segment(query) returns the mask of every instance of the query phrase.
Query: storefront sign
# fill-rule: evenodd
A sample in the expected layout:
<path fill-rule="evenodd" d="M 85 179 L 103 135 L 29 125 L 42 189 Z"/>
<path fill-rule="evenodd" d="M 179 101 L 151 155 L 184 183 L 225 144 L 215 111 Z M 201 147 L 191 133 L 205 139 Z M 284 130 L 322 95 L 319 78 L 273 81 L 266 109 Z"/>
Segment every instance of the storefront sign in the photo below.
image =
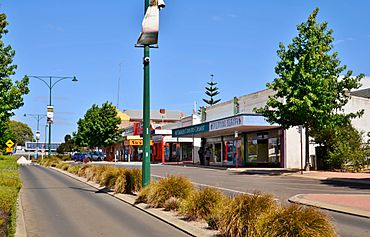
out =
<path fill-rule="evenodd" d="M 176 129 L 172 130 L 172 136 L 174 137 L 178 137 L 188 135 L 197 134 L 207 132 L 209 131 L 209 123 L 207 122 L 208 123 L 204 123 L 187 127 Z"/>
<path fill-rule="evenodd" d="M 209 131 L 214 131 L 229 128 L 244 125 L 244 116 L 235 116 L 237 117 L 233 117 L 215 121 L 209 123 Z"/>
<path fill-rule="evenodd" d="M 134 146 L 142 146 L 143 144 L 143 140 L 136 139 L 134 140 L 129 140 L 129 145 Z M 153 145 L 153 143 L 154 142 L 150 141 L 150 145 Z"/>
<path fill-rule="evenodd" d="M 152 140 L 155 142 L 159 142 L 160 141 L 161 143 L 162 139 L 162 135 L 155 135 L 157 136 L 152 136 Z"/>

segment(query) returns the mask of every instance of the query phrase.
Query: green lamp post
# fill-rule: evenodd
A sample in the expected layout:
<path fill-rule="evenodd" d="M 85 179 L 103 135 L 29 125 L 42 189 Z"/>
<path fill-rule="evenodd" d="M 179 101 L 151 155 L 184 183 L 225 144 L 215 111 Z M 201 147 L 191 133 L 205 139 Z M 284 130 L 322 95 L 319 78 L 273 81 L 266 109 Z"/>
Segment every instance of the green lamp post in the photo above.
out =
<path fill-rule="evenodd" d="M 71 77 L 67 77 L 49 76 L 27 76 L 30 78 L 34 78 L 42 81 L 49 89 L 49 101 L 47 121 L 49 125 L 48 128 L 49 128 L 48 145 L 48 155 L 50 158 L 51 154 L 51 127 L 53 114 L 52 99 L 52 90 L 57 83 L 64 80 L 71 79 L 72 79 L 72 82 L 76 82 L 78 81 L 75 76 Z M 57 80 L 53 82 L 53 79 Z"/>
<path fill-rule="evenodd" d="M 150 69 L 150 48 L 158 48 L 159 17 L 159 11 L 166 6 L 163 0 L 159 0 L 155 1 L 145 0 L 145 10 L 144 12 L 145 16 L 142 25 L 142 31 L 137 42 L 136 47 L 144 47 L 144 56 L 143 60 L 144 68 L 144 78 L 143 101 L 143 149 L 142 172 L 142 187 L 149 185 L 151 176 L 150 171 L 150 158 L 151 154 L 150 149 Z"/>
<path fill-rule="evenodd" d="M 42 119 L 46 117 L 46 115 L 44 114 L 24 114 L 25 118 L 27 116 L 34 118 L 37 122 L 36 135 L 36 156 L 38 159 L 38 152 L 40 136 L 39 123 L 41 120 Z"/>

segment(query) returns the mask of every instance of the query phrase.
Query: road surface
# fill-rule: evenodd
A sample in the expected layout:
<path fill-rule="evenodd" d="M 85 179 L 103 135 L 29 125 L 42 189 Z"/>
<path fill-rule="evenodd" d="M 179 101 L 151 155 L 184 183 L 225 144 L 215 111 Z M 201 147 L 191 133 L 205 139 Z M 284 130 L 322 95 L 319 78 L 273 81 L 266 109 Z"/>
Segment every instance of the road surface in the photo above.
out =
<path fill-rule="evenodd" d="M 21 197 L 24 214 L 27 233 L 28 237 L 59 237 L 71 236 L 75 237 L 112 236 L 130 236 L 141 237 L 156 236 L 160 237 L 165 236 L 188 236 L 183 232 L 119 200 L 104 193 L 100 193 L 95 189 L 89 186 L 64 175 L 56 171 L 38 166 L 21 166 L 20 172 L 23 183 Z"/>

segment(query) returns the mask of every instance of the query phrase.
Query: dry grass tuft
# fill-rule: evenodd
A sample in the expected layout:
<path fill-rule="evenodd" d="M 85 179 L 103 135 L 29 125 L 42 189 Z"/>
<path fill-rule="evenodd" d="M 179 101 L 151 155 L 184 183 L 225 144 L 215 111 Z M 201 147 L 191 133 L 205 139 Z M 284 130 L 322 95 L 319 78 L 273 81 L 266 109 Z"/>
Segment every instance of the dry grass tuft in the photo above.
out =
<path fill-rule="evenodd" d="M 222 217 L 217 224 L 221 233 L 227 236 L 239 237 L 244 236 L 257 236 L 258 231 L 257 226 L 258 220 L 271 212 L 275 211 L 278 207 L 274 200 L 272 195 L 266 194 L 256 193 L 253 195 L 249 195 L 245 194 L 239 195 L 233 198 L 225 207 L 221 212 Z"/>
<path fill-rule="evenodd" d="M 163 206 L 165 211 L 167 211 L 174 210 L 174 211 L 178 210 L 181 204 L 179 199 L 175 197 L 172 197 L 165 201 L 165 202 Z"/>
<path fill-rule="evenodd" d="M 153 181 L 152 183 L 141 190 L 137 196 L 136 201 L 135 199 L 135 204 L 144 203 L 148 203 L 148 197 L 150 193 L 151 189 L 152 186 L 156 184 Z"/>
<path fill-rule="evenodd" d="M 309 208 L 297 205 L 298 204 L 292 204 L 282 208 L 272 214 L 264 220 L 260 221 L 259 232 L 259 236 L 269 236 L 273 237 L 286 236 L 309 237 L 313 236 L 316 237 L 333 237 L 337 235 L 329 217 L 327 215 L 315 208 L 309 207 Z"/>
<path fill-rule="evenodd" d="M 163 207 L 165 201 L 172 197 L 178 198 L 178 199 L 182 200 L 188 197 L 190 193 L 194 191 L 194 188 L 191 182 L 188 178 L 181 176 L 174 176 L 172 175 L 167 177 L 160 180 L 151 187 L 147 200 L 149 205 L 156 207 Z"/>
<path fill-rule="evenodd" d="M 202 219 L 207 220 L 212 211 L 216 208 L 220 208 L 221 203 L 223 203 L 226 198 L 218 189 L 212 188 L 207 187 L 201 190 L 192 192 L 181 204 L 179 210 L 181 214 L 185 215 L 185 217 L 191 220 L 200 220 Z"/>

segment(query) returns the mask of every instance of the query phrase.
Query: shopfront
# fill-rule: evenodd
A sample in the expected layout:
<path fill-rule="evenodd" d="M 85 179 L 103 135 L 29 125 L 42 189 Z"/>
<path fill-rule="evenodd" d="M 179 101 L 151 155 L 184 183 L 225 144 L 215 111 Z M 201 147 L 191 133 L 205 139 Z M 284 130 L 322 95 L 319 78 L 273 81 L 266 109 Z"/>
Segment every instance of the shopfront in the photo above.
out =
<path fill-rule="evenodd" d="M 134 137 L 136 138 L 130 138 L 124 141 L 124 160 L 129 162 L 134 161 L 142 161 L 143 153 L 143 142 L 142 138 L 138 137 Z M 150 142 L 151 147 L 153 144 L 152 139 Z"/>
<path fill-rule="evenodd" d="M 180 134 L 188 136 L 198 137 L 202 138 L 202 146 L 204 149 L 204 154 L 210 155 L 210 165 L 216 165 L 236 167 L 261 166 L 262 167 L 283 167 L 282 157 L 283 147 L 281 142 L 283 131 L 279 126 L 272 126 L 266 123 L 263 118 L 253 115 L 245 115 L 243 114 L 204 123 L 198 125 L 181 128 L 174 131 L 172 135 Z"/>
<path fill-rule="evenodd" d="M 282 162 L 282 150 L 283 152 L 281 141 L 282 136 L 283 132 L 281 129 L 273 129 L 273 130 L 250 133 L 247 134 L 248 142 L 248 149 L 246 163 L 249 164 L 253 164 L 261 166 L 268 165 L 275 166 L 279 166 Z"/>
<path fill-rule="evenodd" d="M 174 138 L 170 136 L 163 136 L 159 135 L 157 136 L 153 136 L 153 143 L 154 141 L 153 150 L 153 157 L 154 161 L 171 162 L 192 162 L 193 156 L 193 140 L 190 138 Z"/>

